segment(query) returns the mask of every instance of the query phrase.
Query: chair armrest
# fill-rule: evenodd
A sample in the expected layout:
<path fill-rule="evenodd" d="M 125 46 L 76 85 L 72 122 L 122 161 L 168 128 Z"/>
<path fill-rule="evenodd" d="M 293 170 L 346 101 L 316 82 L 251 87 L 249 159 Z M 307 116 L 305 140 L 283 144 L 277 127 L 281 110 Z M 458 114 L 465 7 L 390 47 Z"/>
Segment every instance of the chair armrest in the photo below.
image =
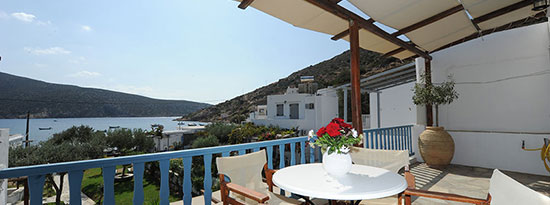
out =
<path fill-rule="evenodd" d="M 407 189 L 408 188 L 414 189 L 416 187 L 415 182 L 415 178 L 413 174 L 411 173 L 410 172 L 408 165 L 405 167 L 404 176 L 407 182 L 408 187 L 407 185 Z"/>
<path fill-rule="evenodd" d="M 415 196 L 439 199 L 450 201 L 463 202 L 473 204 L 483 205 L 488 204 L 489 201 L 485 199 L 481 199 L 463 196 L 461 195 L 453 194 L 438 192 L 408 188 L 404 191 L 403 195 Z"/>
<path fill-rule="evenodd" d="M 269 200 L 269 196 L 248 188 L 241 186 L 237 184 L 224 182 L 224 186 L 229 190 L 244 196 L 258 202 L 259 203 L 263 203 Z"/>
<path fill-rule="evenodd" d="M 268 163 L 264 164 L 264 170 L 266 178 L 265 182 L 268 184 L 269 191 L 272 192 L 273 192 L 273 187 L 274 185 L 272 181 L 273 174 L 278 170 L 270 169 L 269 169 L 267 164 Z"/>

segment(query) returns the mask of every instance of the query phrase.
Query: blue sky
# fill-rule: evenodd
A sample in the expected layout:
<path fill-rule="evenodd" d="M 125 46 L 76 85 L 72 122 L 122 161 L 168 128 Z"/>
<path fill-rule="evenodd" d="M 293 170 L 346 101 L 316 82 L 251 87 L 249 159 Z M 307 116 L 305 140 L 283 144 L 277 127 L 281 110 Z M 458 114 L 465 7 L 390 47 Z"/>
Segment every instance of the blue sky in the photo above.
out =
<path fill-rule="evenodd" d="M 226 0 L 214 0 L 108 1 L 104 0 L 90 1 L 71 0 L 45 1 L 3 1 L 0 11 L 0 53 L 2 57 L 0 71 L 50 82 L 121 91 L 164 99 L 183 99 L 216 104 L 276 81 L 296 71 L 332 57 L 348 49 L 349 45 L 346 41 L 332 41 L 328 35 L 298 28 L 252 8 L 242 10 L 237 8 L 238 2 Z"/>

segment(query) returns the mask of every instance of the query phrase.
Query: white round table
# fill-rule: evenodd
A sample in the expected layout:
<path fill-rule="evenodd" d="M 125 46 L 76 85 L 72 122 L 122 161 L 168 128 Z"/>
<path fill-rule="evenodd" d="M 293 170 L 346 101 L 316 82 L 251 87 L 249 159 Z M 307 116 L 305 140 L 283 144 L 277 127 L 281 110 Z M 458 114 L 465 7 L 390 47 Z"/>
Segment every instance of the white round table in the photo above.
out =
<path fill-rule="evenodd" d="M 326 173 L 321 163 L 313 163 L 311 164 L 305 164 L 287 167 L 279 170 L 273 175 L 273 183 L 282 189 L 295 194 L 317 198 L 333 200 L 354 200 L 373 199 L 386 197 L 398 194 L 406 189 L 407 183 L 404 177 L 385 169 L 375 167 L 353 164 L 351 171 L 344 176 L 340 177 L 334 177 Z"/>

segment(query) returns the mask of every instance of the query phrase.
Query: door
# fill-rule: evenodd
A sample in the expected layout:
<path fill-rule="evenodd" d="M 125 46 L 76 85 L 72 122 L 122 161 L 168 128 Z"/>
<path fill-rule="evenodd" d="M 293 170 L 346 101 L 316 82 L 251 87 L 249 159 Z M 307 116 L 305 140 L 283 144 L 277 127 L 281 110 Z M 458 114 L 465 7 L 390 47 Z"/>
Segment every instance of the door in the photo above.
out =
<path fill-rule="evenodd" d="M 290 114 L 289 118 L 292 119 L 299 119 L 299 104 L 291 104 L 289 105 L 290 107 Z"/>

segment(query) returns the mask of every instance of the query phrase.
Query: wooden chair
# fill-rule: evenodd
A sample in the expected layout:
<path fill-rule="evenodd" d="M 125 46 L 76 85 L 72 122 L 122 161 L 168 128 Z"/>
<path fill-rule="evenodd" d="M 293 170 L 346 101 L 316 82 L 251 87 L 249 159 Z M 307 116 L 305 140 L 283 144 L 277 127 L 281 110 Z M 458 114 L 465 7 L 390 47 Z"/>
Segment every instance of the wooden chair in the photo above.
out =
<path fill-rule="evenodd" d="M 409 163 L 409 159 L 408 150 L 391 150 L 371 149 L 356 147 L 351 147 L 350 153 L 353 163 L 357 164 L 370 166 L 377 167 L 389 170 L 397 174 L 402 168 L 408 169 Z"/>
<path fill-rule="evenodd" d="M 415 188 L 414 180 L 414 176 L 407 171 L 405 174 L 408 184 L 408 188 L 404 191 L 403 196 L 405 199 L 405 205 L 411 205 L 411 196 L 425 197 L 450 201 L 463 202 L 472 204 L 483 205 L 494 204 L 492 205 L 513 204 L 550 204 L 550 198 L 525 186 L 499 171 L 498 169 L 495 169 L 490 180 L 490 184 L 489 193 L 486 199 L 481 199 L 447 193 L 436 192 L 424 190 L 419 190 Z M 400 197 L 398 204 L 401 205 L 402 201 Z"/>
<path fill-rule="evenodd" d="M 265 150 L 260 150 L 260 151 L 239 156 L 223 157 L 216 158 L 217 167 L 219 176 L 220 183 L 221 199 L 224 205 L 231 204 L 303 204 L 300 201 L 277 194 L 273 193 L 273 186 L 272 177 L 276 170 L 268 169 Z M 266 183 L 263 183 L 262 178 L 262 170 L 263 168 L 266 178 Z"/>
<path fill-rule="evenodd" d="M 397 174 L 403 167 L 405 171 L 405 176 L 409 187 L 411 186 L 410 177 L 412 175 L 409 171 L 409 154 L 408 150 L 391 150 L 371 149 L 356 147 L 352 147 L 350 151 L 351 156 L 353 163 L 357 164 L 377 167 L 389 170 Z M 397 195 L 400 204 L 403 199 L 403 192 Z M 414 187 L 414 177 L 412 180 L 412 187 Z M 407 179 L 407 175 L 410 175 L 409 179 Z"/>

